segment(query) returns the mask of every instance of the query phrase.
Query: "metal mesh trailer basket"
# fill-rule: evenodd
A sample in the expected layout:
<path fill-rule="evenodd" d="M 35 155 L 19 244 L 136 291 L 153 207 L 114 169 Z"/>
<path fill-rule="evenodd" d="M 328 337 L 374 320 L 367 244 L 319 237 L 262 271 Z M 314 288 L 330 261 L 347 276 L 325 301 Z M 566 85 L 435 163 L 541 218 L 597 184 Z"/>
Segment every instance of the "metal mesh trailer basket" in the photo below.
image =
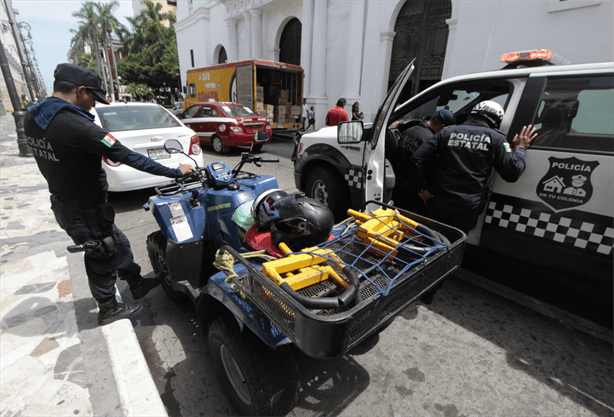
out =
<path fill-rule="evenodd" d="M 343 232 L 336 231 L 337 238 L 317 246 L 331 250 L 343 263 L 359 271 L 363 277 L 359 289 L 362 301 L 356 305 L 324 310 L 310 309 L 304 307 L 231 247 L 223 247 L 223 251 L 230 252 L 248 271 L 233 280 L 249 301 L 253 303 L 303 352 L 314 358 L 333 358 L 346 353 L 364 339 L 375 332 L 421 295 L 458 268 L 462 259 L 466 238 L 464 233 L 451 227 L 405 211 L 397 209 L 400 214 L 426 226 L 437 233 L 447 243 L 437 246 L 425 256 L 408 259 L 384 253 L 366 244 L 351 227 Z M 300 291 L 302 295 L 310 297 L 330 293 L 335 286 L 325 281 Z M 331 266 L 338 269 L 334 262 L 330 262 Z M 384 209 L 391 207 L 379 203 Z"/>

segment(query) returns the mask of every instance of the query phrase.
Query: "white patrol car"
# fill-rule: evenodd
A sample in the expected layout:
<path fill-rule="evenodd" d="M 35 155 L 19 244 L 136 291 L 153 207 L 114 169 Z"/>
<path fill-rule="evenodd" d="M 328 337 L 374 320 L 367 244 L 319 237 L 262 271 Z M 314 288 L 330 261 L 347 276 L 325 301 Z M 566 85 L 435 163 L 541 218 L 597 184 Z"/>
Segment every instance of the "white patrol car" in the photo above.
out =
<path fill-rule="evenodd" d="M 507 183 L 494 173 L 489 201 L 476 226 L 469 234 L 467 251 L 463 265 L 463 277 L 605 339 L 612 341 L 613 246 L 614 242 L 614 63 L 534 66 L 468 75 L 451 78 L 440 82 L 408 100 L 405 88 L 413 67 L 412 62 L 399 77 L 388 93 L 372 125 L 364 125 L 359 121 L 349 122 L 304 135 L 298 141 L 293 154 L 296 186 L 310 196 L 327 204 L 339 220 L 349 207 L 364 208 L 368 200 L 389 202 L 395 182 L 393 169 L 389 161 L 403 130 L 415 124 L 415 120 L 432 114 L 439 109 L 447 108 L 454 112 L 458 125 L 467 120 L 470 109 L 483 100 L 494 100 L 506 108 L 501 128 L 510 141 L 525 125 L 534 124 L 539 134 L 526 154 L 526 170 L 516 183 Z M 503 55 L 502 61 L 528 62 L 535 56 L 554 55 L 542 50 L 536 54 L 531 51 Z"/>

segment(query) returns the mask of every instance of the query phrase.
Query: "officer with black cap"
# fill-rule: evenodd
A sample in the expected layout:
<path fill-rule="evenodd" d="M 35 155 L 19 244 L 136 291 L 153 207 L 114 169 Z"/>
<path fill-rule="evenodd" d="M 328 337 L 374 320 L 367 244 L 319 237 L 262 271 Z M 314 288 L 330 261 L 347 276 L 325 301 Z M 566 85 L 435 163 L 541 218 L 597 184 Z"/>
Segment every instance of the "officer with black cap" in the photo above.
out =
<path fill-rule="evenodd" d="M 427 140 L 447 126 L 455 125 L 455 118 L 453 113 L 447 109 L 442 109 L 437 111 L 429 118 L 424 120 L 420 120 L 417 124 L 404 131 L 398 144 L 396 155 L 391 156 L 393 159 L 392 164 L 396 179 L 397 179 L 394 190 L 393 199 L 396 206 L 406 209 L 418 214 L 425 214 L 426 208 L 416 193 L 416 181 L 412 181 L 412 176 L 410 168 L 410 160 L 416 150 Z"/>
<path fill-rule="evenodd" d="M 109 105 L 100 77 L 92 72 L 76 65 L 60 63 L 55 70 L 54 94 L 50 98 L 27 109 L 25 120 L 25 133 L 32 148 L 39 169 L 47 181 L 51 195 L 51 207 L 58 223 L 73 240 L 75 244 L 91 243 L 85 253 L 84 259 L 90 289 L 99 306 L 98 321 L 101 326 L 120 319 L 134 317 L 143 307 L 138 303 L 127 305 L 118 303 L 115 297 L 115 283 L 118 276 L 126 281 L 135 300 L 143 297 L 160 282 L 155 279 L 144 279 L 140 274 L 141 267 L 134 262 L 128 239 L 114 223 L 114 209 L 107 201 L 108 185 L 105 172 L 101 165 L 101 158 L 105 157 L 151 174 L 177 178 L 189 173 L 193 167 L 181 164 L 177 169 L 171 169 L 125 147 L 108 132 L 94 123 L 94 117 L 90 112 L 97 102 Z"/>

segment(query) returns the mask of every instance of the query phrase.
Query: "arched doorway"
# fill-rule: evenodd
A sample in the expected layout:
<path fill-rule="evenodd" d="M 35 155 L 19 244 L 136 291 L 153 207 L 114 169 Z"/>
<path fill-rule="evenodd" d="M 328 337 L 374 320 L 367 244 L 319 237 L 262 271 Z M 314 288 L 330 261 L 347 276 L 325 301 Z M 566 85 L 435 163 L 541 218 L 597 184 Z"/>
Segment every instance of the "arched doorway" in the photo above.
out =
<path fill-rule="evenodd" d="M 228 60 L 226 51 L 224 47 L 222 46 L 221 45 L 218 55 L 218 63 L 226 63 Z"/>
<path fill-rule="evenodd" d="M 396 33 L 393 44 L 388 85 L 389 89 L 398 76 L 414 57 L 416 58 L 415 69 L 410 79 L 411 87 L 409 91 L 412 96 L 441 80 L 449 29 L 445 21 L 451 17 L 451 0 L 407 0 L 401 9 L 397 18 L 394 29 Z"/>
<path fill-rule="evenodd" d="M 282 62 L 296 65 L 300 65 L 302 25 L 298 18 L 293 18 L 285 26 L 280 38 L 280 53 L 279 60 Z"/>

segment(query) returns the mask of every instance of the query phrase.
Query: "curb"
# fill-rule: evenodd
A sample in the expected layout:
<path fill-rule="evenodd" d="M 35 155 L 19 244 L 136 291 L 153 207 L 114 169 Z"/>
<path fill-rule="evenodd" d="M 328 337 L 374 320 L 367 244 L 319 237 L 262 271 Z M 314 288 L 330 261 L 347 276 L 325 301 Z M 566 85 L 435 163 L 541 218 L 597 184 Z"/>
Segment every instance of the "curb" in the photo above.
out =
<path fill-rule="evenodd" d="M 133 326 L 127 318 L 101 327 L 108 347 L 114 376 L 116 381 L 124 416 L 168 416 L 141 349 Z"/>

